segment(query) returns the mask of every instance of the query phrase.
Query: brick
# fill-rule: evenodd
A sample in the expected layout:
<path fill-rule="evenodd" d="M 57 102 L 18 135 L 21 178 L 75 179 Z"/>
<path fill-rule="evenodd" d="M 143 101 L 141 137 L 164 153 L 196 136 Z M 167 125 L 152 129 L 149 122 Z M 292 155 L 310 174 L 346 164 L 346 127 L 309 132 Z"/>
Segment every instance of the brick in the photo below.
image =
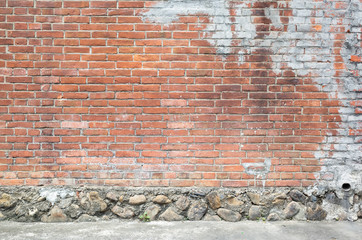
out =
<path fill-rule="evenodd" d="M 80 15 L 80 10 L 78 9 L 68 9 L 61 8 L 57 9 L 54 9 L 54 14 L 57 15 Z M 43 11 L 44 13 L 44 10 Z"/>
<path fill-rule="evenodd" d="M 91 17 L 91 23 L 115 23 L 117 22 L 117 18 L 116 17 L 112 17 L 106 16 L 108 17 Z"/>
<path fill-rule="evenodd" d="M 36 1 L 36 7 L 39 8 L 60 8 L 62 6 L 62 2 L 52 1 Z"/>
<path fill-rule="evenodd" d="M 115 32 L 94 32 L 93 34 L 92 32 L 92 37 L 95 38 L 115 38 L 117 37 L 117 33 Z"/>
<path fill-rule="evenodd" d="M 62 21 L 62 17 L 54 16 L 37 16 L 36 18 L 36 22 L 47 23 L 61 23 Z M 38 34 L 41 33 L 40 31 Z"/>
<path fill-rule="evenodd" d="M 361 56 L 353 55 L 352 55 L 350 59 L 352 62 L 362 62 L 362 60 Z"/>
<path fill-rule="evenodd" d="M 299 24 L 297 30 L 308 40 L 286 31 L 290 18 L 300 22 L 312 12 L 300 5 L 297 12 L 274 2 L 255 2 L 244 6 L 250 13 L 256 30 L 255 37 L 240 37 L 235 31 L 239 23 L 231 17 L 231 35 L 224 38 L 216 19 L 202 14 L 182 15 L 173 23 L 163 24 L 144 19 L 143 14 L 153 9 L 158 2 L 146 1 L 8 1 L 0 1 L 0 30 L 0 117 L 0 165 L 0 183 L 36 185 L 53 182 L 58 184 L 75 183 L 132 186 L 250 187 L 300 187 L 314 184 L 318 175 L 323 180 L 331 180 L 331 176 L 320 174 L 321 166 L 315 154 L 328 148 L 328 159 L 337 159 L 342 153 L 338 142 L 346 141 L 351 155 L 361 131 L 356 124 L 362 111 L 358 95 L 361 89 L 358 85 L 345 87 L 345 75 L 353 82 L 361 75 L 359 65 L 361 57 L 357 55 L 342 56 L 347 34 L 357 32 L 352 28 L 346 31 L 343 16 L 334 14 L 335 9 L 344 9 L 347 5 L 337 2 L 327 15 L 334 21 L 322 26 L 317 17 L 314 24 Z M 264 180 L 246 173 L 242 163 L 263 163 L 266 157 L 272 159 L 272 166 Z M 283 8 L 279 13 L 284 29 L 278 28 L 265 14 L 264 8 Z M 326 26 L 330 30 L 333 41 L 322 50 L 316 40 Z M 278 49 L 272 47 L 276 31 L 281 45 Z M 110 162 L 119 172 L 106 173 Z M 296 52 L 295 61 L 290 61 L 289 50 Z M 230 6 L 230 15 L 237 17 L 235 6 Z M 135 180 L 137 171 L 143 171 L 142 180 Z M 243 28 L 242 34 L 248 34 L 248 30 Z M 323 57 L 332 55 L 332 60 Z M 303 48 L 303 55 L 297 52 Z"/>
<path fill-rule="evenodd" d="M 90 2 L 90 7 L 93 8 L 116 8 L 117 6 L 117 1 L 113 0 L 115 1 L 94 1 Z"/>
<path fill-rule="evenodd" d="M 85 16 L 65 16 L 64 18 L 64 22 L 67 23 L 90 23 L 90 18 Z"/>
<path fill-rule="evenodd" d="M 106 15 L 107 13 L 107 9 L 82 9 L 81 13 L 83 14 L 81 15 L 89 16 Z"/>
<path fill-rule="evenodd" d="M 126 16 L 121 16 L 123 17 L 118 17 L 118 23 L 142 23 L 142 21 L 140 17 Z"/>
<path fill-rule="evenodd" d="M 30 0 L 23 0 L 19 1 L 17 0 L 9 0 L 8 3 L 8 7 L 33 7 L 34 5 L 34 1 Z"/>
<path fill-rule="evenodd" d="M 61 127 L 64 128 L 88 128 L 88 123 L 86 122 L 62 122 Z"/>
<path fill-rule="evenodd" d="M 67 8 L 84 8 L 89 7 L 89 2 L 87 1 L 64 1 L 64 7 Z"/>
<path fill-rule="evenodd" d="M 63 52 L 63 48 L 61 47 L 36 47 L 36 52 L 39 53 L 61 53 Z"/>
<path fill-rule="evenodd" d="M 106 40 L 100 39 L 80 39 L 80 45 L 83 46 L 106 46 Z"/>
<path fill-rule="evenodd" d="M 33 53 L 34 51 L 34 47 L 30 46 L 9 46 L 9 51 L 12 52 L 28 53 Z"/>
<path fill-rule="evenodd" d="M 120 1 L 122 2 L 118 2 L 118 8 L 143 8 L 144 6 L 144 2 L 142 1 Z"/>
<path fill-rule="evenodd" d="M 6 21 L 9 22 L 34 22 L 34 17 L 32 16 L 7 16 Z"/>
<path fill-rule="evenodd" d="M 160 70 L 159 72 L 159 76 L 183 76 L 185 75 L 185 71 L 183 70 Z"/>

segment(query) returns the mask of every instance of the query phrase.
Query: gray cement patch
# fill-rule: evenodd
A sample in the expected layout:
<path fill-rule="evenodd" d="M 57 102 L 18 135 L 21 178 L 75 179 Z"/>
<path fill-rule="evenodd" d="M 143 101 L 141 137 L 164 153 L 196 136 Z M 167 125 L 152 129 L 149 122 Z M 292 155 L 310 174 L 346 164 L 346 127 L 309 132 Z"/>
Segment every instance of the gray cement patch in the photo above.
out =
<path fill-rule="evenodd" d="M 336 240 L 361 239 L 362 233 L 362 222 L 285 222 L 260 222 L 244 221 L 235 223 L 221 222 L 163 222 L 162 221 L 145 223 L 135 222 L 109 221 L 107 222 L 83 223 L 51 223 L 53 224 L 36 223 L 0 222 L 0 239 L 23 240 L 35 240 L 50 239 L 54 240 L 67 239 L 73 240 L 84 239 L 101 239 L 118 240 L 122 239 L 133 240 L 147 239 L 148 240 L 167 240 L 196 239 L 200 240 L 204 239 L 211 240 L 235 239 L 246 240 L 272 239 L 285 240 L 307 240 L 311 239 L 326 240 Z"/>

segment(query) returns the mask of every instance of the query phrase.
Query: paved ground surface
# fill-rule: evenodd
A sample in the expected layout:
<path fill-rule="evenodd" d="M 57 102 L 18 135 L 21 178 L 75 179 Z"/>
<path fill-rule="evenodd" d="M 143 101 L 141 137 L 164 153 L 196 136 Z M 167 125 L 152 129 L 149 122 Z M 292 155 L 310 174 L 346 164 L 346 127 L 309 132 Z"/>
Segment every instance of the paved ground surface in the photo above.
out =
<path fill-rule="evenodd" d="M 30 223 L 0 222 L 0 239 L 13 240 L 39 240 L 43 239 L 58 240 L 80 239 L 115 240 L 125 239 L 130 240 L 177 240 L 181 239 L 214 240 L 218 239 L 223 240 L 227 239 L 238 240 L 273 240 L 271 239 L 283 240 L 362 240 L 362 222 L 296 222 L 256 222 L 246 221 L 234 223 L 222 222 L 151 222 L 147 223 L 133 222 L 109 221 L 111 222 L 81 223 Z"/>

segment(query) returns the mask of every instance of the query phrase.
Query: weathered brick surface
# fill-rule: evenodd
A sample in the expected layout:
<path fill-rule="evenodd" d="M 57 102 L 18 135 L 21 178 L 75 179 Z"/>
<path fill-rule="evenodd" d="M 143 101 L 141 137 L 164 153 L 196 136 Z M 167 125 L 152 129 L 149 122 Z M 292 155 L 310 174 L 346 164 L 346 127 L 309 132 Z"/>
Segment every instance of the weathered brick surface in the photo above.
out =
<path fill-rule="evenodd" d="M 308 186 L 318 182 L 332 186 L 347 182 L 354 187 L 361 183 L 361 88 L 362 0 L 321 1 L 315 0 L 256 1 L 202 0 L 133 1 L 28 1 L 0 0 L 0 185 L 85 184 L 131 186 L 199 186 L 222 187 L 267 186 Z"/>

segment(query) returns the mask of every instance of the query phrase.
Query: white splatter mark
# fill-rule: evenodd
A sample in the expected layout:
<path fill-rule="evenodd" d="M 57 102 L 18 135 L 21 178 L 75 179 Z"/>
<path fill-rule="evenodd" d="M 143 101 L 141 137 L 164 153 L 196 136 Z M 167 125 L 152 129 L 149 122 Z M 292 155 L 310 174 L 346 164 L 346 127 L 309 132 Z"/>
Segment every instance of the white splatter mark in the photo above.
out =
<path fill-rule="evenodd" d="M 165 2 L 161 2 L 157 4 L 148 11 L 143 13 L 143 20 L 146 20 L 166 25 L 166 26 L 176 21 L 183 16 L 205 14 L 213 24 L 207 24 L 207 25 L 202 38 L 208 41 L 211 45 L 216 47 L 217 53 L 223 55 L 232 53 L 232 46 L 235 38 L 246 39 L 251 39 L 255 37 L 255 27 L 251 22 L 251 11 L 248 9 L 243 9 L 243 4 L 239 5 L 237 10 L 239 14 L 235 22 L 231 21 L 230 10 L 230 2 L 223 0 L 213 0 L 209 1 L 199 0 L 170 0 Z M 232 25 L 235 25 L 236 31 L 232 31 Z M 247 40 L 243 45 L 248 45 Z"/>
<path fill-rule="evenodd" d="M 332 27 L 344 27 L 347 29 L 352 26 L 357 25 L 362 26 L 358 21 L 358 13 L 362 6 L 359 0 L 344 1 L 348 4 L 346 9 L 337 11 L 330 6 L 334 3 L 318 2 L 311 0 L 304 1 L 305 4 L 314 11 L 313 15 L 305 16 L 299 19 L 298 15 L 303 15 L 303 10 L 299 7 L 301 2 L 298 0 L 294 0 L 290 3 L 293 10 L 293 18 L 291 18 L 288 27 L 288 34 L 300 35 L 305 34 L 301 41 L 295 45 L 290 45 L 292 54 L 289 55 L 289 65 L 294 69 L 298 70 L 299 75 L 303 75 L 312 74 L 314 81 L 326 92 L 330 95 L 330 99 L 335 99 L 340 101 L 343 105 L 339 110 L 341 122 L 336 122 L 338 127 L 336 136 L 326 136 L 321 151 L 315 152 L 315 158 L 320 160 L 322 164 L 321 172 L 316 174 L 317 179 L 320 186 L 324 186 L 330 189 L 341 189 L 342 184 L 346 183 L 350 184 L 352 189 L 358 191 L 362 191 L 362 146 L 358 137 L 349 134 L 349 130 L 356 130 L 361 128 L 361 119 L 354 115 L 354 106 L 349 105 L 353 99 L 357 99 L 355 89 L 361 89 L 361 71 L 356 68 L 355 64 L 350 63 L 350 55 L 357 55 L 361 53 L 360 43 L 356 33 L 345 33 L 346 38 L 341 53 L 346 68 L 340 70 L 343 74 L 338 76 L 334 66 L 336 62 L 333 50 L 335 41 L 330 34 Z M 305 32 L 314 27 L 312 23 L 320 25 L 321 29 L 311 34 Z M 295 64 L 304 62 L 304 69 L 299 71 Z M 335 16 L 343 17 L 343 22 L 338 24 L 336 17 L 332 17 L 335 10 Z M 304 47 L 304 54 L 299 54 L 298 48 Z M 352 71 L 357 71 L 359 77 L 353 76 Z"/>
<path fill-rule="evenodd" d="M 315 158 L 320 160 L 323 164 L 321 172 L 317 176 L 325 174 L 333 174 L 333 180 L 319 179 L 319 184 L 333 188 L 340 188 L 343 183 L 350 183 L 354 189 L 362 189 L 362 156 L 361 137 L 349 135 L 349 130 L 357 130 L 361 128 L 361 121 L 360 116 L 354 116 L 354 106 L 350 106 L 350 101 L 357 98 L 356 89 L 362 89 L 361 76 L 361 64 L 357 65 L 349 61 L 350 55 L 361 55 L 360 38 L 356 32 L 346 33 L 346 40 L 341 55 L 347 68 L 343 76 L 336 77 L 335 65 L 334 41 L 330 31 L 333 26 L 342 26 L 336 22 L 338 17 L 344 16 L 342 27 L 360 29 L 362 22 L 360 16 L 362 5 L 359 0 L 345 0 L 348 7 L 344 10 L 335 10 L 332 6 L 334 2 L 308 0 L 304 1 L 296 0 L 289 1 L 289 6 L 293 11 L 293 17 L 289 17 L 287 31 L 271 31 L 261 39 L 256 39 L 256 29 L 251 17 L 252 13 L 244 2 L 232 8 L 237 12 L 236 16 L 230 16 L 231 1 L 217 0 L 204 1 L 200 0 L 170 0 L 158 3 L 150 10 L 143 13 L 143 19 L 167 25 L 177 21 L 182 16 L 205 14 L 213 24 L 207 24 L 205 32 L 201 37 L 206 40 L 213 46 L 215 46 L 218 54 L 226 55 L 238 51 L 240 63 L 244 61 L 244 55 L 249 54 L 256 48 L 265 48 L 273 50 L 271 55 L 273 71 L 278 74 L 281 70 L 282 64 L 286 63 L 299 76 L 311 76 L 316 84 L 333 98 L 340 100 L 344 105 L 339 112 L 342 120 L 337 130 L 339 134 L 335 137 L 329 136 L 325 137 L 322 149 L 315 152 Z M 275 28 L 280 29 L 284 27 L 280 17 L 278 8 L 269 7 L 264 9 L 264 14 L 268 17 Z M 266 171 L 256 172 L 248 172 L 265 177 Z M 237 45 L 233 48 L 234 40 L 238 39 Z M 268 166 L 267 159 L 263 166 Z M 245 169 L 251 167 L 246 163 Z M 353 75 L 353 70 L 359 74 Z M 336 11 L 334 17 L 331 12 Z M 232 32 L 232 26 L 236 28 Z M 318 29 L 312 29 L 318 25 Z"/>
<path fill-rule="evenodd" d="M 265 185 L 265 180 L 267 175 L 270 171 L 271 163 L 271 159 L 267 158 L 266 158 L 264 162 L 252 163 L 242 163 L 243 168 L 244 166 L 245 171 L 247 174 L 256 176 L 259 180 L 260 178 L 262 179 L 263 187 L 264 189 Z"/>
<path fill-rule="evenodd" d="M 64 199 L 65 198 L 68 196 L 74 196 L 75 194 L 76 193 L 72 191 L 67 189 L 58 189 L 48 188 L 46 189 L 41 189 L 39 193 L 40 193 L 40 196 L 45 197 L 48 201 L 52 203 L 52 205 L 60 198 Z"/>

